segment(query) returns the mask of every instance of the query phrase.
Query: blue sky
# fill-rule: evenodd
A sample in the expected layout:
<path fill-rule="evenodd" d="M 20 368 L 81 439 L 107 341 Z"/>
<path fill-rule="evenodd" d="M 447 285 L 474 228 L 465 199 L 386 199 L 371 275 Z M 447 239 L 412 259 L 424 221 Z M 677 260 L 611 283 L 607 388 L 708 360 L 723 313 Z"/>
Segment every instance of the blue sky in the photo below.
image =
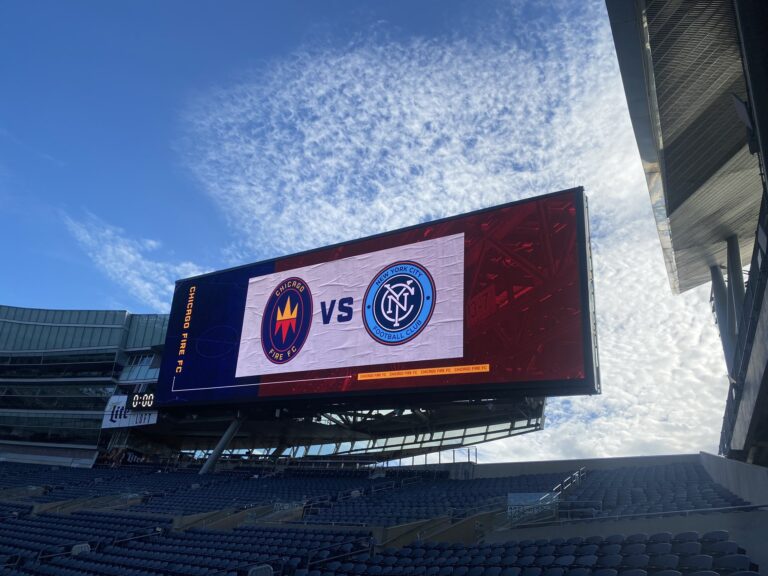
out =
<path fill-rule="evenodd" d="M 181 142 L 185 137 L 184 112 L 192 103 L 213 89 L 235 83 L 241 78 L 263 79 L 273 62 L 291 58 L 307 45 L 341 49 L 368 34 L 381 32 L 392 40 L 453 35 L 462 21 L 493 7 L 468 9 L 455 2 L 389 2 L 385 3 L 333 2 L 131 2 L 107 3 L 95 2 L 4 2 L 0 10 L 0 77 L 0 192 L 3 205 L 0 240 L 8 248 L 3 258 L 15 272 L 16 280 L 2 285 L 1 302 L 24 306 L 79 307 L 123 306 L 135 311 L 150 311 L 157 307 L 122 291 L 90 265 L 61 219 L 62 212 L 79 219 L 86 211 L 134 236 L 162 242 L 162 253 L 168 260 L 195 260 L 205 267 L 222 266 L 222 247 L 234 240 L 230 230 L 185 163 Z M 266 254 L 243 255 L 246 260 Z M 51 291 L 51 278 L 59 279 Z"/>
<path fill-rule="evenodd" d="M 301 250 L 495 204 L 583 184 L 590 198 L 603 396 L 550 402 L 547 431 L 483 447 L 485 458 L 513 459 L 715 451 L 727 386 L 719 343 L 709 310 L 707 286 L 676 297 L 670 291 L 626 105 L 605 9 L 602 1 L 416 2 L 33 2 L 10 0 L 0 4 L 0 251 L 4 267 L 0 304 L 61 308 L 123 308 L 135 312 L 166 312 L 176 278 Z"/>

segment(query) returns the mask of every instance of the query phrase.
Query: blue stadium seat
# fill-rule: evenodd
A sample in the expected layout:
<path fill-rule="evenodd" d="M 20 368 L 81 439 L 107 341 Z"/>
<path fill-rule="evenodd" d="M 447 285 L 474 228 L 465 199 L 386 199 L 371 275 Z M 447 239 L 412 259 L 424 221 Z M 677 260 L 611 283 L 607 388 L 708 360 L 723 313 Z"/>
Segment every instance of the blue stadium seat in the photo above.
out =
<path fill-rule="evenodd" d="M 676 570 L 672 569 L 665 569 L 667 570 L 662 570 L 654 572 L 652 576 L 682 576 L 682 573 Z"/>
<path fill-rule="evenodd" d="M 604 544 L 599 547 L 598 555 L 604 556 L 607 555 L 613 555 L 620 554 L 622 550 L 622 545 L 618 543 L 612 544 Z"/>
<path fill-rule="evenodd" d="M 596 565 L 598 561 L 598 557 L 595 555 L 585 555 L 581 556 L 577 556 L 573 566 L 579 567 L 583 567 L 590 568 Z"/>
<path fill-rule="evenodd" d="M 591 572 L 591 576 L 617 576 L 618 573 L 616 569 L 610 568 L 600 568 Z M 573 576 L 574 570 L 570 570 L 568 576 Z M 578 576 L 583 576 L 582 574 Z"/>
<path fill-rule="evenodd" d="M 731 554 L 714 559 L 713 565 L 714 569 L 720 572 L 725 571 L 729 572 L 740 571 L 749 571 L 753 568 L 750 560 L 746 555 L 740 554 Z"/>
<path fill-rule="evenodd" d="M 670 554 L 672 551 L 672 544 L 669 542 L 649 542 L 646 548 L 646 553 L 652 556 L 656 556 L 666 554 Z"/>
<path fill-rule="evenodd" d="M 630 543 L 624 545 L 621 549 L 620 553 L 625 556 L 630 556 L 640 554 L 644 554 L 646 550 L 646 543 Z"/>
<path fill-rule="evenodd" d="M 618 568 L 623 565 L 623 557 L 619 554 L 611 554 L 599 557 L 596 565 L 600 568 Z"/>
<path fill-rule="evenodd" d="M 699 533 L 695 531 L 688 531 L 686 532 L 678 533 L 673 540 L 675 542 L 684 542 L 699 541 Z"/>
<path fill-rule="evenodd" d="M 713 558 L 708 555 L 697 554 L 697 555 L 681 557 L 678 567 L 679 569 L 687 572 L 694 571 L 702 571 L 711 570 L 713 565 Z"/>
<path fill-rule="evenodd" d="M 575 555 L 578 556 L 591 555 L 595 555 L 598 551 L 600 549 L 600 545 L 596 544 L 586 544 L 579 547 L 576 551 Z"/>
<path fill-rule="evenodd" d="M 648 555 L 644 554 L 637 554 L 630 556 L 624 556 L 622 564 L 624 568 L 629 569 L 643 569 L 647 567 L 650 559 Z"/>
<path fill-rule="evenodd" d="M 574 564 L 576 559 L 574 555 L 570 554 L 564 554 L 556 557 L 554 564 L 561 567 L 567 568 Z"/>
<path fill-rule="evenodd" d="M 555 556 L 549 555 L 547 556 L 540 556 L 536 558 L 535 565 L 541 567 L 547 567 L 553 564 L 555 560 Z"/>
<path fill-rule="evenodd" d="M 665 570 L 674 570 L 678 567 L 679 561 L 679 556 L 672 554 L 663 554 L 661 555 L 651 556 L 648 565 L 649 570 L 653 571 L 653 572 Z"/>
<path fill-rule="evenodd" d="M 725 530 L 716 530 L 705 533 L 701 536 L 700 540 L 704 543 L 716 542 L 729 540 L 729 532 Z"/>
<path fill-rule="evenodd" d="M 739 554 L 741 551 L 737 543 L 730 541 L 717 541 L 707 546 L 705 550 L 707 554 L 713 555 L 713 557 L 730 555 Z"/>
<path fill-rule="evenodd" d="M 524 556 L 521 556 L 517 558 L 516 564 L 521 567 L 526 567 L 531 566 L 536 562 L 536 557 L 532 555 L 528 555 Z"/>

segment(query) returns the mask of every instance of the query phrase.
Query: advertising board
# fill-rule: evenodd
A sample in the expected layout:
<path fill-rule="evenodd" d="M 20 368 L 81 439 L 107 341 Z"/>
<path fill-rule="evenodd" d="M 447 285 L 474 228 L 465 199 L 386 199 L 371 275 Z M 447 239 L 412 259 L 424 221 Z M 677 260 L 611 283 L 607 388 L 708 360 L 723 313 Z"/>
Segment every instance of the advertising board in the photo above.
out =
<path fill-rule="evenodd" d="M 137 411 L 130 408 L 128 400 L 130 398 L 126 395 L 115 395 L 111 397 L 104 410 L 101 429 L 131 427 L 150 425 L 157 423 L 157 411 Z"/>

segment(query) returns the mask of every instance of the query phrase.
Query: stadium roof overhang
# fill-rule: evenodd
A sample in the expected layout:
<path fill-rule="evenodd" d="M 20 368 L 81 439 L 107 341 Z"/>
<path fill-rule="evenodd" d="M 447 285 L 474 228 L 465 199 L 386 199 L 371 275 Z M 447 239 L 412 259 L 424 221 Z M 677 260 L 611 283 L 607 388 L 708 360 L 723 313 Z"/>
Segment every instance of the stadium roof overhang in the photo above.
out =
<path fill-rule="evenodd" d="M 738 234 L 743 266 L 751 257 L 761 197 L 761 184 L 757 158 L 749 152 L 746 126 L 740 119 L 735 99 L 746 100 L 746 90 L 732 4 L 729 0 L 663 2 L 650 0 L 606 0 L 614 40 L 630 114 L 647 182 L 671 286 L 674 292 L 683 292 L 710 281 L 710 266 L 726 264 L 726 238 Z"/>

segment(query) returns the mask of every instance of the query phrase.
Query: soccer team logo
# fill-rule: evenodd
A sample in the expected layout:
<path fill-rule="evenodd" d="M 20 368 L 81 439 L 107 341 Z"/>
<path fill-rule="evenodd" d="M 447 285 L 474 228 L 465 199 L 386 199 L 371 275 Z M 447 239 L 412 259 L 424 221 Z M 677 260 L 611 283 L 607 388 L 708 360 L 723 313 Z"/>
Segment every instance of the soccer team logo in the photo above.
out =
<path fill-rule="evenodd" d="M 427 326 L 434 310 L 436 293 L 434 280 L 428 270 L 420 264 L 410 261 L 400 261 L 392 264 L 381 270 L 367 288 L 363 303 L 363 316 L 365 329 L 374 340 L 385 345 L 401 345 L 413 339 Z"/>
<path fill-rule="evenodd" d="M 312 297 L 309 287 L 301 278 L 291 277 L 279 283 L 272 292 L 265 306 L 261 326 L 261 342 L 264 353 L 270 361 L 276 364 L 285 364 L 296 356 L 306 341 L 311 327 L 313 310 Z"/>

